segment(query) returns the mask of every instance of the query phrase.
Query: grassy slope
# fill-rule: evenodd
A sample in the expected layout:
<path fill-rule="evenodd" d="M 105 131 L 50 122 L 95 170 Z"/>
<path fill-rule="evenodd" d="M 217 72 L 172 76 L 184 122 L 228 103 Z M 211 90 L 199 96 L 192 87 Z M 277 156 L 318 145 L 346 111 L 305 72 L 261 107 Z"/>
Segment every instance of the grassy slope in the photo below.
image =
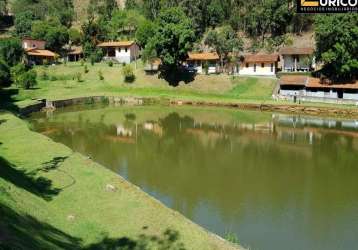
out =
<path fill-rule="evenodd" d="M 0 240 L 28 248 L 39 249 L 43 248 L 50 249 L 72 249 L 85 246 L 100 241 L 103 237 L 112 238 L 127 237 L 134 240 L 138 240 L 138 235 L 144 233 L 151 235 L 156 235 L 168 228 L 178 230 L 181 240 L 188 249 L 234 249 L 230 244 L 217 238 L 189 221 L 179 214 L 167 208 L 118 176 L 79 154 L 73 152 L 68 148 L 60 144 L 55 143 L 44 136 L 30 131 L 25 122 L 10 114 L 0 114 L 0 158 L 1 168 L 0 187 L 1 191 L 0 200 L 1 205 L 0 214 Z M 40 176 L 47 179 L 53 185 L 45 185 L 36 178 Z M 115 192 L 106 190 L 107 183 L 117 188 Z M 53 167 L 47 172 L 37 170 L 46 167 Z M 57 189 L 62 190 L 57 194 L 53 191 Z M 149 227 L 145 231 L 142 227 Z"/>
<path fill-rule="evenodd" d="M 84 67 L 77 63 L 72 64 L 53 66 L 46 68 L 41 67 L 37 68 L 40 78 L 45 70 L 50 77 L 57 76 L 57 81 L 45 80 L 39 80 L 39 84 L 35 90 L 20 90 L 20 94 L 14 97 L 19 101 L 24 101 L 35 98 L 60 99 L 74 97 L 96 95 L 110 95 L 160 97 L 178 99 L 191 99 L 231 101 L 246 101 L 250 100 L 256 102 L 269 101 L 276 81 L 269 78 L 247 78 L 243 77 L 232 79 L 226 75 L 197 76 L 194 81 L 189 84 L 182 83 L 177 87 L 168 86 L 167 82 L 155 76 L 146 76 L 140 63 L 136 72 L 136 81 L 131 84 L 124 83 L 121 74 L 120 66 L 118 65 L 111 67 L 104 63 L 96 64 L 95 66 L 87 65 L 90 73 L 84 74 Z M 73 79 L 77 72 L 82 73 L 83 83 Z M 100 81 L 98 75 L 98 71 L 102 71 L 105 81 Z"/>

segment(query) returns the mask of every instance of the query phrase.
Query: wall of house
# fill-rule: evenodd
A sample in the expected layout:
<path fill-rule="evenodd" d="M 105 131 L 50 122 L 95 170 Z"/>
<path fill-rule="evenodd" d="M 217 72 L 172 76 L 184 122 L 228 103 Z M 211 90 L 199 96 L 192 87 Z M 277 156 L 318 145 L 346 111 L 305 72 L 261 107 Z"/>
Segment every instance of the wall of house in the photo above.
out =
<path fill-rule="evenodd" d="M 272 72 L 271 69 L 271 63 L 265 63 L 264 62 L 264 67 L 262 67 L 261 63 L 256 63 L 256 71 L 254 70 L 255 66 L 254 67 L 255 63 L 249 63 L 247 68 L 245 63 L 240 64 L 239 75 L 256 75 L 271 76 L 275 75 L 276 71 L 275 67 L 275 63 L 272 63 L 273 65 Z"/>
<path fill-rule="evenodd" d="M 296 64 L 297 70 L 309 70 L 310 68 L 310 64 L 312 64 L 313 69 L 315 66 L 314 60 L 313 59 L 311 63 L 308 59 L 309 56 L 307 55 L 298 55 L 298 59 Z M 295 67 L 295 62 L 294 55 L 284 55 L 282 56 L 283 60 L 283 66 L 282 70 L 285 71 L 294 71 Z"/>
<path fill-rule="evenodd" d="M 343 93 L 343 99 L 345 99 L 358 100 L 358 91 L 355 93 Z"/>
<path fill-rule="evenodd" d="M 194 67 L 198 74 L 204 74 L 204 66 L 206 62 L 204 61 L 194 61 L 196 62 L 192 62 L 188 64 Z M 208 73 L 211 74 L 217 74 L 218 62 L 214 61 L 209 61 L 207 62 L 209 66 L 208 69 Z"/>
<path fill-rule="evenodd" d="M 333 89 L 315 89 L 317 90 L 311 89 L 305 89 L 301 90 L 291 89 L 280 89 L 280 95 L 285 96 L 295 96 L 309 97 L 320 98 L 324 99 L 325 98 L 334 99 L 338 99 L 338 94 L 337 90 Z M 343 98 L 341 99 L 350 100 L 357 100 L 358 102 L 358 90 L 356 91 L 343 91 Z"/>
<path fill-rule="evenodd" d="M 128 64 L 135 60 L 139 58 L 139 49 L 138 45 L 135 44 L 127 48 L 121 47 L 116 47 L 115 50 L 115 57 L 105 56 L 106 59 L 114 59 L 120 63 L 124 63 Z"/>
<path fill-rule="evenodd" d="M 34 48 L 41 49 L 45 49 L 45 45 L 46 43 L 45 41 L 29 40 L 23 40 L 22 43 L 23 48 L 26 49 L 30 49 Z"/>

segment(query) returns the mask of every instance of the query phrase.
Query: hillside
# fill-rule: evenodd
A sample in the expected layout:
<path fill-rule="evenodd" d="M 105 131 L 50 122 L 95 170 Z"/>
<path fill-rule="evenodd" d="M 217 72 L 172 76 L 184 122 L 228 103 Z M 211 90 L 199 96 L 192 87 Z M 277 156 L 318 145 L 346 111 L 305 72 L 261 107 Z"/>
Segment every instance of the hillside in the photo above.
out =
<path fill-rule="evenodd" d="M 73 0 L 74 7 L 76 15 L 76 20 L 74 24 L 74 26 L 79 27 L 81 23 L 85 20 L 86 20 L 87 14 L 87 9 L 90 2 L 90 0 Z M 118 5 L 123 7 L 125 3 L 125 0 L 116 0 Z"/>

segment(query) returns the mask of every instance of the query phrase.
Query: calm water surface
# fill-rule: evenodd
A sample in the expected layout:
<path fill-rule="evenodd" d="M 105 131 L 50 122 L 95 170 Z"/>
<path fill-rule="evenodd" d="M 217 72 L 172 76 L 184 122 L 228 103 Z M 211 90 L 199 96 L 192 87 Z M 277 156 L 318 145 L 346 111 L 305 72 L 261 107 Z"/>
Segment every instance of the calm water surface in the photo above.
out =
<path fill-rule="evenodd" d="M 229 232 L 237 235 L 241 245 L 257 250 L 271 250 L 282 249 L 299 250 L 308 249 L 317 250 L 358 249 L 358 121 L 285 115 L 279 114 L 219 109 L 184 107 L 173 108 L 165 107 L 123 107 L 111 107 L 71 108 L 47 114 L 34 114 L 30 119 L 34 129 L 60 142 L 85 155 L 89 155 L 96 161 L 127 179 L 172 208 L 179 211 L 195 222 L 216 233 L 223 236 Z"/>

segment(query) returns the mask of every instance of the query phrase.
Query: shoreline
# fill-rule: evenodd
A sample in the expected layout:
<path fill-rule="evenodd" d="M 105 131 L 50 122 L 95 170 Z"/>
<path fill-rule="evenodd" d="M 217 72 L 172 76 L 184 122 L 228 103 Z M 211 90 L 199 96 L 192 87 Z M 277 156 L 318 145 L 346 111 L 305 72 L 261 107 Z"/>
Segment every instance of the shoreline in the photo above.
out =
<path fill-rule="evenodd" d="M 327 116 L 341 118 L 358 118 L 358 108 L 351 106 L 337 107 L 303 104 L 290 104 L 270 103 L 264 102 L 260 103 L 250 102 L 243 102 L 199 100 L 181 99 L 154 97 L 119 96 L 110 96 L 105 95 L 101 96 L 90 96 L 71 98 L 59 100 L 48 100 L 44 99 L 35 101 L 35 103 L 26 105 L 23 107 L 18 107 L 19 114 L 25 116 L 34 112 L 38 112 L 42 110 L 52 110 L 69 106 L 78 105 L 94 104 L 98 103 L 113 104 L 147 105 L 154 104 L 161 104 L 177 106 L 187 105 L 190 106 L 202 106 L 224 108 L 231 108 L 243 110 L 250 110 L 276 112 L 290 114 L 322 116 Z"/>

